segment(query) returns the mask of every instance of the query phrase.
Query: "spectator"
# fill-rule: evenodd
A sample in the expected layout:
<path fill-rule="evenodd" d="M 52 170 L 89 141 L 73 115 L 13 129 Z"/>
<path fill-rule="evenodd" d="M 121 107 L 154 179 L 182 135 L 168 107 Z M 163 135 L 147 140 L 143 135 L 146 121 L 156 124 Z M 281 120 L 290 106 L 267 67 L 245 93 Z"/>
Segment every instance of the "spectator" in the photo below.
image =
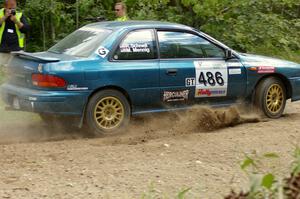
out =
<path fill-rule="evenodd" d="M 17 1 L 15 0 L 4 0 L 4 8 L 0 9 L 0 61 L 0 65 L 6 65 L 10 58 L 10 52 L 15 51 L 19 51 L 24 49 L 25 41 L 25 35 L 28 31 L 29 30 L 29 26 L 25 17 L 22 12 L 16 10 L 17 8 Z"/>
<path fill-rule="evenodd" d="M 119 2 L 115 4 L 115 12 L 117 17 L 116 21 L 127 21 L 128 19 L 126 11 L 126 6 L 123 2 Z"/>

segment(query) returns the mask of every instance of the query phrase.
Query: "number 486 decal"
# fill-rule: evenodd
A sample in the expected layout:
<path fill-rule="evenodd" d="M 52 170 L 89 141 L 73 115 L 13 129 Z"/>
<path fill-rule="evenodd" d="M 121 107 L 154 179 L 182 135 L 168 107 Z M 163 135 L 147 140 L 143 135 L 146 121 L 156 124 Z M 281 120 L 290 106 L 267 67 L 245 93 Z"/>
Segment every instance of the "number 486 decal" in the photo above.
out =
<path fill-rule="evenodd" d="M 199 98 L 202 97 L 218 97 L 225 96 L 227 95 L 228 77 L 227 64 L 223 60 L 221 61 L 196 61 L 194 62 L 195 70 L 195 84 L 192 86 L 195 86 L 195 97 Z M 186 81 L 186 85 L 188 85 L 188 78 Z"/>
<path fill-rule="evenodd" d="M 216 84 L 220 86 L 222 86 L 224 85 L 224 81 L 222 73 L 217 71 L 218 72 L 212 73 L 214 72 L 205 72 L 207 73 L 201 72 L 199 76 L 198 81 L 199 84 L 203 84 L 205 86 L 216 86 Z"/>

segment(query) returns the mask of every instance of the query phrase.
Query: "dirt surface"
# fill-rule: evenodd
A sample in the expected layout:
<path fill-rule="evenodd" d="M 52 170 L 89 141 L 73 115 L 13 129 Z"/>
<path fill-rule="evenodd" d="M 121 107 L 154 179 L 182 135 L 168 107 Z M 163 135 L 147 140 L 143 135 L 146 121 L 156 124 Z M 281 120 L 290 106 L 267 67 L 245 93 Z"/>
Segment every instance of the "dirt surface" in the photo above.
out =
<path fill-rule="evenodd" d="M 175 198 L 180 191 L 187 188 L 191 188 L 186 198 L 205 198 L 218 199 L 229 193 L 231 188 L 238 189 L 247 187 L 247 178 L 239 166 L 245 155 L 254 151 L 258 153 L 277 152 L 281 157 L 272 164 L 272 170 L 282 176 L 288 175 L 288 166 L 292 159 L 291 155 L 295 144 L 300 142 L 300 103 L 288 103 L 284 117 L 276 120 L 265 120 L 248 110 L 234 108 L 213 110 L 206 107 L 199 107 L 189 111 L 169 114 L 157 114 L 134 118 L 129 128 L 120 134 L 101 138 L 88 138 L 83 130 L 79 131 L 62 129 L 58 126 L 46 127 L 36 115 L 25 113 L 8 113 L 3 110 L 3 105 L 0 105 L 0 198 L 126 198 Z"/>

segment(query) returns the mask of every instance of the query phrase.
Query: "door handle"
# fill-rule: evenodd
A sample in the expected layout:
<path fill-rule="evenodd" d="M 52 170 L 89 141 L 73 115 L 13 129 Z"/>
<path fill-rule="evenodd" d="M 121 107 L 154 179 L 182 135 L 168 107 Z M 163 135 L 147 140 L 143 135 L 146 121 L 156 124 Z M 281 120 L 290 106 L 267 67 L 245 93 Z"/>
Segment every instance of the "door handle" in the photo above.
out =
<path fill-rule="evenodd" d="M 176 69 L 168 69 L 166 72 L 166 74 L 172 76 L 176 76 L 177 75 L 177 71 L 179 70 Z"/>

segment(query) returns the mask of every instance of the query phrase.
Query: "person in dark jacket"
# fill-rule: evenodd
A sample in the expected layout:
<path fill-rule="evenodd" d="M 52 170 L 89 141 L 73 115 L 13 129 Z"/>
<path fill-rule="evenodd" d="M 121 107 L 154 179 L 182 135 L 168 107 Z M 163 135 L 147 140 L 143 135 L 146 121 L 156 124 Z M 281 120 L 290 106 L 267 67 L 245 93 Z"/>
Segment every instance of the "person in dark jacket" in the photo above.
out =
<path fill-rule="evenodd" d="M 22 12 L 16 10 L 17 8 L 17 1 L 15 0 L 4 0 L 4 8 L 0 9 L 0 43 L 0 65 L 6 65 L 10 58 L 10 52 L 24 50 L 25 42 L 25 35 L 29 30 L 30 27 L 25 17 Z"/>

